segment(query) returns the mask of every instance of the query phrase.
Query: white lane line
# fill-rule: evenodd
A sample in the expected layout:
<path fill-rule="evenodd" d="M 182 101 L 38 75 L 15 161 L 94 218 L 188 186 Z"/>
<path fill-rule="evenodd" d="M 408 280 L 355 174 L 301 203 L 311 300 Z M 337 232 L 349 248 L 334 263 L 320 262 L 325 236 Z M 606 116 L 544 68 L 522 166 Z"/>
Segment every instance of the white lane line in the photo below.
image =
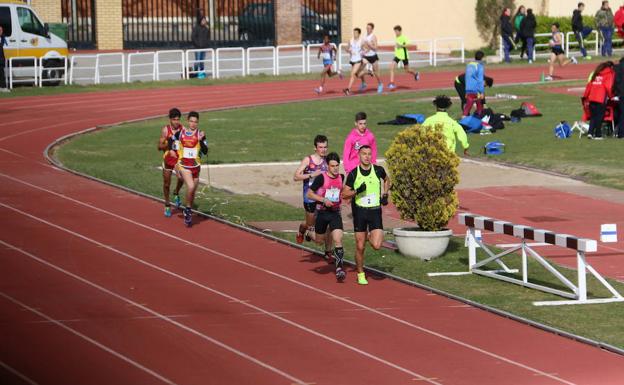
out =
<path fill-rule="evenodd" d="M 567 384 L 572 385 L 572 383 L 557 377 L 551 376 L 547 373 L 540 370 L 478 347 L 466 342 L 461 341 L 432 330 L 417 325 L 410 322 L 374 309 L 360 303 L 351 300 L 347 297 L 342 297 L 324 291 L 315 287 L 275 272 L 236 258 L 218 251 L 175 236 L 166 232 L 122 216 L 98 207 L 56 192 L 13 177 L 0 172 L 1 176 L 19 183 L 64 199 L 105 214 L 172 239 L 177 240 L 187 245 L 192 246 L 248 267 L 287 281 L 333 299 L 361 308 L 366 309 L 375 314 L 392 320 L 404 325 L 437 337 L 447 341 L 507 363 L 527 370 L 531 372 L 546 376 L 554 380 Z M 432 297 L 437 294 L 431 293 Z"/>
<path fill-rule="evenodd" d="M 91 322 L 98 321 L 129 321 L 133 320 L 154 319 L 158 319 L 158 317 L 152 316 L 135 316 L 137 317 L 113 318 L 86 318 L 64 319 L 56 319 L 54 320 L 63 323 Z M 183 315 L 166 315 L 167 317 L 172 318 L 187 318 L 193 315 L 188 314 Z M 44 320 L 38 320 L 36 321 L 29 321 L 28 324 L 41 324 L 50 323 L 50 321 Z"/>
<path fill-rule="evenodd" d="M 0 367 L 2 367 L 11 373 L 23 380 L 27 383 L 31 385 L 39 385 L 36 382 L 20 372 L 13 368 L 7 364 L 1 361 L 0 362 Z"/>
<path fill-rule="evenodd" d="M 426 377 L 392 362 L 386 360 L 380 357 L 334 338 L 310 328 L 266 310 L 258 306 L 251 304 L 249 300 L 238 298 L 161 267 L 88 237 L 25 212 L 0 202 L 1 206 L 62 231 L 111 251 L 139 263 L 205 290 L 229 300 L 228 302 L 237 303 L 292 326 L 315 336 L 321 338 L 390 367 L 410 375 L 410 376 L 424 379 Z M 64 273 L 114 296 L 143 309 L 151 314 L 159 317 L 185 329 L 192 330 L 197 334 L 201 333 L 169 319 L 150 309 L 102 287 L 88 280 L 63 269 L 49 262 L 39 258 L 12 246 L 14 248 L 36 260 L 46 265 Z M 430 382 L 433 384 L 440 385 L 438 382 Z M 0 243 L 5 244 L 1 239 Z"/>
<path fill-rule="evenodd" d="M 147 373 L 165 383 L 173 385 L 177 385 L 175 382 L 146 367 L 126 356 L 74 329 L 58 321 L 38 310 L 24 303 L 5 293 L 0 291 L 0 296 L 29 311 L 64 329 L 69 332 L 79 337 L 131 365 Z M 0 243 L 4 244 L 7 247 L 24 254 L 28 255 L 28 253 L 0 240 Z M 38 257 L 32 256 L 36 259 Z"/>
<path fill-rule="evenodd" d="M 249 355 L 213 338 L 194 329 L 178 322 L 141 304 L 109 290 L 99 285 L 71 272 L 64 269 L 16 246 L 0 240 L 1 244 L 30 258 L 48 267 L 73 278 L 83 283 L 142 310 L 160 319 L 186 331 L 218 346 L 285 378 L 298 384 L 305 385 L 306 382 Z M 70 328 L 57 321 L 53 320 L 51 317 L 45 316 L 45 318 L 54 323 L 65 328 L 70 329 Z M 175 384 L 161 375 L 160 378 L 171 384 Z M 35 309 L 29 308 L 28 309 L 39 314 Z M 5 295 L 0 291 L 0 295 Z"/>

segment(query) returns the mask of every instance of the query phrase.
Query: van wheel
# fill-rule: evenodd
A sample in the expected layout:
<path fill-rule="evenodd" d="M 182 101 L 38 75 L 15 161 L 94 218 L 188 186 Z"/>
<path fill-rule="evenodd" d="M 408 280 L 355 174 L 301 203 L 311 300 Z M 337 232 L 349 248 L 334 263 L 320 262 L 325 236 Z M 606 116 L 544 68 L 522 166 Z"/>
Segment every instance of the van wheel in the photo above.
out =
<path fill-rule="evenodd" d="M 52 86 L 58 86 L 61 82 L 64 76 L 64 69 L 59 69 L 63 64 L 63 62 L 59 60 L 48 60 L 44 62 L 44 68 L 42 72 L 43 79 L 47 80 L 42 84 Z"/>

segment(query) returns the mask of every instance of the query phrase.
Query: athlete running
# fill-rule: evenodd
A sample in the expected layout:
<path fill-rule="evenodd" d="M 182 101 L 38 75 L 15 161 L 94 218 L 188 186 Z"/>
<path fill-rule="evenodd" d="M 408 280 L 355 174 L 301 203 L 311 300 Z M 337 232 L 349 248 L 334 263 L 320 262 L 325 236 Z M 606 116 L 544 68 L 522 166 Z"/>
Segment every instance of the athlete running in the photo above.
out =
<path fill-rule="evenodd" d="M 418 81 L 420 78 L 419 72 L 414 70 L 409 67 L 409 56 L 408 49 L 409 41 L 407 37 L 402 34 L 402 28 L 399 24 L 394 27 L 394 32 L 396 37 L 395 42 L 395 56 L 391 64 L 390 71 L 390 81 L 388 88 L 392 90 L 396 88 L 394 81 L 395 74 L 395 70 L 398 64 L 402 61 L 404 71 L 413 75 L 415 80 Z M 417 47 L 413 48 L 417 50 Z"/>
<path fill-rule="evenodd" d="M 368 74 L 376 78 L 378 83 L 377 92 L 382 94 L 383 90 L 383 84 L 380 78 L 379 59 L 377 54 L 378 44 L 377 38 L 374 34 L 374 23 L 368 23 L 366 28 L 367 30 L 367 35 L 364 40 L 362 46 L 364 51 L 364 55 L 360 72 L 358 76 L 362 81 L 360 88 L 361 93 L 366 89 L 367 85 L 363 77 Z"/>
<path fill-rule="evenodd" d="M 162 128 L 157 149 L 163 151 L 162 175 L 163 177 L 163 192 L 165 203 L 164 215 L 171 218 L 170 195 L 170 187 L 172 174 L 178 161 L 178 157 L 177 148 L 178 142 L 174 139 L 179 130 L 184 128 L 180 122 L 181 114 L 180 110 L 176 108 L 172 108 L 169 112 L 169 117 L 170 123 Z M 178 176 L 176 187 L 174 191 L 174 203 L 178 209 L 181 204 L 179 193 L 184 181 Z"/>
<path fill-rule="evenodd" d="M 326 160 L 328 166 L 326 171 L 316 177 L 307 192 L 307 197 L 315 201 L 317 208 L 317 212 L 315 224 L 315 241 L 319 244 L 325 243 L 327 238 L 331 238 L 335 246 L 333 252 L 333 258 L 335 261 L 336 270 L 335 271 L 337 280 L 341 282 L 345 279 L 346 273 L 343 267 L 344 251 L 342 244 L 343 232 L 343 224 L 340 210 L 344 176 L 339 174 L 340 164 L 340 158 L 337 153 L 333 152 L 327 155 Z M 330 236 L 325 236 L 329 227 Z"/>
<path fill-rule="evenodd" d="M 374 135 L 367 127 L 367 116 L 365 112 L 358 112 L 355 116 L 355 126 L 346 138 L 343 147 L 343 165 L 346 173 L 348 173 L 355 169 L 360 162 L 360 156 L 359 151 L 362 146 L 369 146 L 372 150 L 372 155 L 371 159 L 372 163 L 377 163 L 377 150 L 376 139 Z"/>
<path fill-rule="evenodd" d="M 204 132 L 198 130 L 199 114 L 192 110 L 188 115 L 188 128 L 181 129 L 178 133 L 178 138 L 179 142 L 177 171 L 184 181 L 187 190 L 186 199 L 186 206 L 184 210 L 184 222 L 187 227 L 192 227 L 192 208 L 196 191 L 198 184 L 201 164 L 200 160 L 201 154 L 207 154 L 208 150 L 207 141 Z"/>
<path fill-rule="evenodd" d="M 384 235 L 381 206 L 388 205 L 388 193 L 390 185 L 390 180 L 383 167 L 371 164 L 372 151 L 369 146 L 363 146 L 359 149 L 360 165 L 350 172 L 347 177 L 343 194 L 343 199 L 352 199 L 352 205 L 353 218 L 356 246 L 356 252 L 355 256 L 358 284 L 363 285 L 368 284 L 364 271 L 364 252 L 367 239 L 373 249 L 379 250 L 382 244 Z"/>
<path fill-rule="evenodd" d="M 302 181 L 303 193 L 303 205 L 305 212 L 305 217 L 304 222 L 300 224 L 296 239 L 298 243 L 302 243 L 304 238 L 310 242 L 311 239 L 309 232 L 313 233 L 315 221 L 316 209 L 316 201 L 307 197 L 307 193 L 315 178 L 323 172 L 327 171 L 327 164 L 325 159 L 328 149 L 328 140 L 326 136 L 322 135 L 317 135 L 314 139 L 314 153 L 304 158 L 295 172 L 293 179 L 296 181 Z M 328 252 L 331 256 L 331 239 L 329 239 L 329 245 L 326 244 L 326 259 L 329 259 Z"/>
<path fill-rule="evenodd" d="M 354 82 L 357 77 L 362 64 L 362 45 L 363 43 L 361 35 L 361 28 L 354 28 L 353 33 L 353 37 L 350 41 L 348 46 L 347 51 L 350 55 L 351 72 L 350 75 L 349 84 L 347 88 L 343 89 L 343 93 L 347 96 L 351 94 L 351 88 Z"/>
<path fill-rule="evenodd" d="M 318 94 L 323 93 L 323 89 L 327 76 L 331 77 L 338 74 L 342 80 L 342 74 L 340 69 L 336 72 L 333 71 L 333 66 L 336 59 L 337 53 L 337 48 L 334 43 L 330 42 L 330 38 L 328 34 L 324 34 L 323 37 L 323 44 L 319 48 L 317 56 L 320 59 L 322 55 L 323 68 L 321 71 L 321 77 L 320 86 L 314 90 Z"/>

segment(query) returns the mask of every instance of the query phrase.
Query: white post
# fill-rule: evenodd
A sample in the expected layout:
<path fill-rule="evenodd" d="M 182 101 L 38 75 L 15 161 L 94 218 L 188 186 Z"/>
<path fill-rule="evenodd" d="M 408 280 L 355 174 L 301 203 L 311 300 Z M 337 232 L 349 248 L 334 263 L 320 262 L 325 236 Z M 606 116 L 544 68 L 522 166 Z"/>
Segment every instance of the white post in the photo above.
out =
<path fill-rule="evenodd" d="M 578 292 L 577 296 L 579 301 L 587 301 L 586 273 L 586 267 L 585 254 L 581 251 L 577 251 L 577 262 L 578 284 Z"/>
<path fill-rule="evenodd" d="M 95 84 L 100 84 L 99 58 L 100 56 L 98 55 L 100 54 L 96 55 L 95 68 Z"/>
<path fill-rule="evenodd" d="M 437 65 L 437 40 L 434 39 L 433 44 L 433 66 L 436 67 Z"/>
<path fill-rule="evenodd" d="M 469 229 L 469 239 L 468 243 L 469 255 L 469 270 L 472 270 L 473 266 L 476 265 L 476 245 L 477 247 L 475 230 L 472 226 Z"/>
<path fill-rule="evenodd" d="M 522 267 L 523 281 L 524 283 L 528 283 L 528 263 L 526 249 L 526 242 L 523 238 L 522 243 Z"/>
<path fill-rule="evenodd" d="M 463 37 L 461 40 L 461 62 L 464 63 L 465 63 L 465 45 Z"/>

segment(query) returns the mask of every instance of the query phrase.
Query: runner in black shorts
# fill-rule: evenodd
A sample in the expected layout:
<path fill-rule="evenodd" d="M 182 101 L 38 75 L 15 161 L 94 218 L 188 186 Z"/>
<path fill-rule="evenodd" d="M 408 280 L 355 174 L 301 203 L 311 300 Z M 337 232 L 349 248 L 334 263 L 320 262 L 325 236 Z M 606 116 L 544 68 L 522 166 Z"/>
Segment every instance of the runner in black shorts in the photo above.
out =
<path fill-rule="evenodd" d="M 381 206 L 388 205 L 388 193 L 390 185 L 390 180 L 383 167 L 371 164 L 371 148 L 365 145 L 359 149 L 360 165 L 350 172 L 346 179 L 343 199 L 353 198 L 352 203 L 353 219 L 356 244 L 356 253 L 355 257 L 358 276 L 357 282 L 362 285 L 368 284 L 363 268 L 364 252 L 367 238 L 372 247 L 376 250 L 380 249 L 383 241 L 383 230 L 382 211 Z"/>
<path fill-rule="evenodd" d="M 343 268 L 344 251 L 342 246 L 343 230 L 343 224 L 340 210 L 342 189 L 343 189 L 343 175 L 339 174 L 340 164 L 340 159 L 337 153 L 333 152 L 327 155 L 326 160 L 328 166 L 327 171 L 316 177 L 307 192 L 307 197 L 317 202 L 317 212 L 314 238 L 317 243 L 321 244 L 325 242 L 328 228 L 335 247 L 333 253 L 333 258 L 336 263 L 336 277 L 340 282 L 346 277 L 346 273 Z"/>
<path fill-rule="evenodd" d="M 559 24 L 555 22 L 551 26 L 552 37 L 549 43 L 552 52 L 550 56 L 549 63 L 549 74 L 545 78 L 545 80 L 549 81 L 553 80 L 554 71 L 554 67 L 555 63 L 559 63 L 559 66 L 562 67 L 571 63 L 578 64 L 576 59 L 573 55 L 570 59 L 566 59 L 564 50 L 563 49 L 563 35 L 559 29 Z"/>

